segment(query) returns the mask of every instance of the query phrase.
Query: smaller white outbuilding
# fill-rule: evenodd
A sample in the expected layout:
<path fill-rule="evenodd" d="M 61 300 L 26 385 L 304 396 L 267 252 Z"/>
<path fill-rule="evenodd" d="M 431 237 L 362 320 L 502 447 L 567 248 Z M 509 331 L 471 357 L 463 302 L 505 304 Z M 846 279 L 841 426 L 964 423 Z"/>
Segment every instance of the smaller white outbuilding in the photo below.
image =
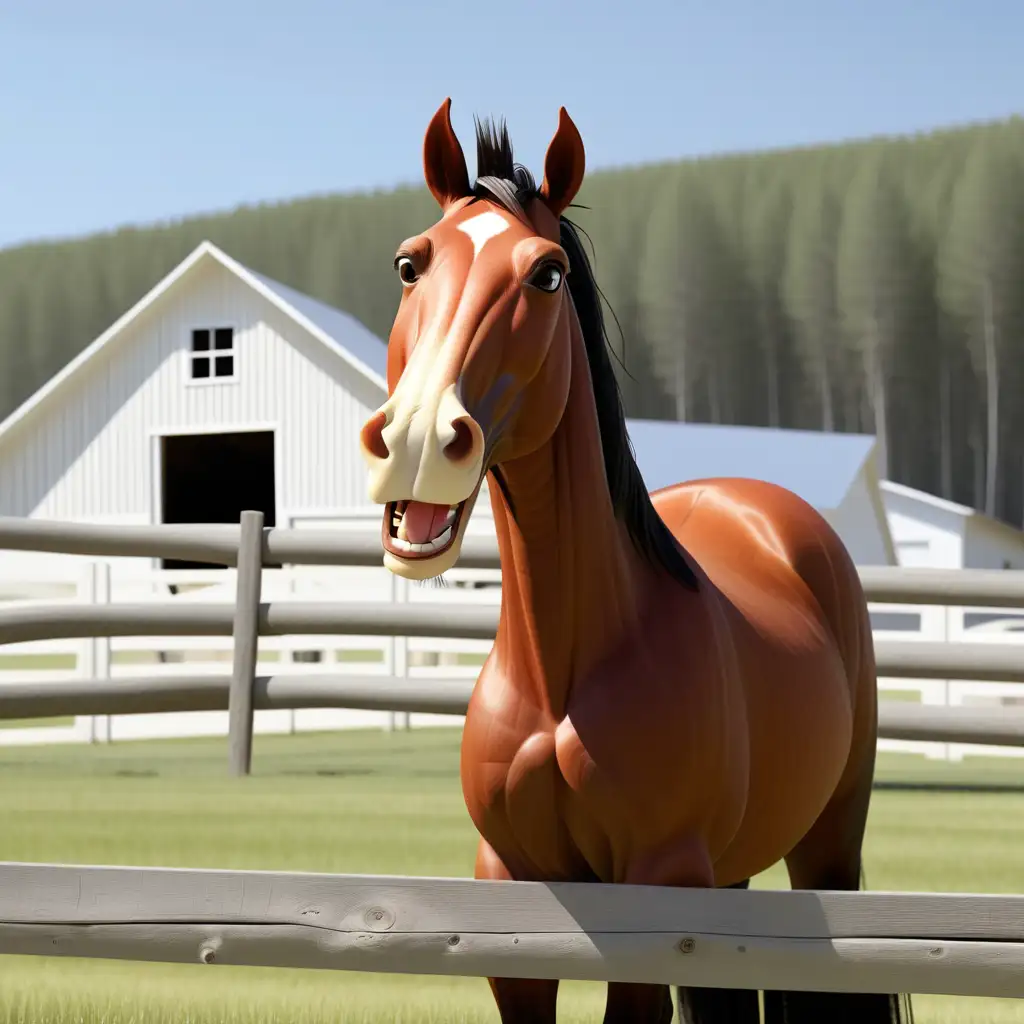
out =
<path fill-rule="evenodd" d="M 1024 532 L 967 506 L 892 481 L 882 481 L 881 493 L 899 565 L 911 567 L 962 569 L 1024 570 Z M 1024 616 L 1010 612 L 963 609 L 961 629 L 991 632 L 1024 632 Z"/>
<path fill-rule="evenodd" d="M 900 484 L 886 480 L 881 483 L 881 496 L 889 523 L 899 565 L 919 567 L 997 569 L 1024 569 L 1024 532 L 967 506 Z"/>

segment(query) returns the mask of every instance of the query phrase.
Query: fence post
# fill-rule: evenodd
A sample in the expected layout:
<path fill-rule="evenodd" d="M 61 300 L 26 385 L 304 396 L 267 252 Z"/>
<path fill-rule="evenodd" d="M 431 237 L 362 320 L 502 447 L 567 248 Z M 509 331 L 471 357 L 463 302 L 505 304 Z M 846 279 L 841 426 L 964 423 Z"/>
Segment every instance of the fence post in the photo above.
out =
<path fill-rule="evenodd" d="M 111 678 L 111 651 L 112 641 L 110 637 L 93 638 L 93 671 L 95 678 L 106 680 Z M 111 566 L 109 561 L 93 564 L 95 583 L 94 598 L 97 603 L 110 603 L 112 598 Z M 104 742 L 109 743 L 113 741 L 112 715 L 92 718 L 100 737 Z"/>
<path fill-rule="evenodd" d="M 263 513 L 258 511 L 243 511 L 241 516 L 234 623 L 233 669 L 229 693 L 229 765 L 231 774 L 237 776 L 250 774 L 253 730 L 253 695 L 258 649 L 258 621 L 261 593 L 262 567 Z"/>
<path fill-rule="evenodd" d="M 391 676 L 405 678 L 408 674 L 408 637 L 393 636 L 390 641 L 390 656 L 387 661 Z M 407 580 L 390 573 L 391 603 L 404 603 L 408 601 L 409 585 Z M 401 720 L 405 729 L 409 730 L 411 726 L 410 712 L 388 711 L 387 731 L 392 732 L 398 728 L 399 714 L 403 716 Z"/>
<path fill-rule="evenodd" d="M 84 678 L 105 680 L 110 678 L 111 642 L 110 637 L 100 638 L 89 638 L 84 641 L 79 663 L 79 675 Z M 111 571 L 109 562 L 90 561 L 86 566 L 84 582 L 85 589 L 84 598 L 90 605 L 110 603 L 111 598 Z M 110 742 L 112 738 L 111 715 L 92 715 L 87 718 L 89 743 Z"/>

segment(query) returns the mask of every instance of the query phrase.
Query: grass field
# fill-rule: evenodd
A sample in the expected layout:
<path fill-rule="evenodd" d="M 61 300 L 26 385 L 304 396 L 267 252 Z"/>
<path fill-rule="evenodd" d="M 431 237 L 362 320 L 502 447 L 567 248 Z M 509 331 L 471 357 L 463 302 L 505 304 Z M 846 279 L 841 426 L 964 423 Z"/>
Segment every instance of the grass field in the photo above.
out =
<path fill-rule="evenodd" d="M 423 730 L 406 733 L 363 732 L 255 738 L 254 775 L 244 781 L 227 779 L 225 740 L 189 740 L 90 747 L 0 749 L 0 859 L 13 860 L 462 876 L 471 874 L 476 839 L 462 802 L 458 776 L 458 734 L 453 730 Z M 27 958 L 0 958 L 0 1024 L 228 1024 L 392 1024 L 494 1024 L 498 1018 L 483 980 Z M 893 755 L 882 757 L 866 852 L 868 883 L 874 889 L 1011 892 L 1024 891 L 1024 762 L 979 759 L 960 765 L 931 764 L 919 758 Z M 1024 1001 L 937 998 L 915 997 L 917 1024 L 1024 1024 Z M 565 984 L 561 1020 L 581 1024 L 601 1020 L 603 991 L 597 984 Z M 786 885 L 782 872 L 775 868 L 755 883 L 763 888 Z M 934 790 L 935 783 L 976 785 L 973 791 Z"/>

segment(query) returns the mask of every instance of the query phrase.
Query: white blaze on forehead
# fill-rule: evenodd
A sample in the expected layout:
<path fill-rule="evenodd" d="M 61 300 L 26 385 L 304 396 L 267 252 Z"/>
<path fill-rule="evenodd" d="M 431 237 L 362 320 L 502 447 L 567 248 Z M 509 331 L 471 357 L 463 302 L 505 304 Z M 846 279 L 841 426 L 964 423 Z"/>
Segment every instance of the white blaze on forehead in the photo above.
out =
<path fill-rule="evenodd" d="M 468 219 L 457 226 L 458 230 L 462 231 L 468 235 L 474 244 L 474 259 L 479 256 L 481 251 L 488 241 L 506 231 L 510 225 L 506 219 L 494 211 L 488 211 Z"/>

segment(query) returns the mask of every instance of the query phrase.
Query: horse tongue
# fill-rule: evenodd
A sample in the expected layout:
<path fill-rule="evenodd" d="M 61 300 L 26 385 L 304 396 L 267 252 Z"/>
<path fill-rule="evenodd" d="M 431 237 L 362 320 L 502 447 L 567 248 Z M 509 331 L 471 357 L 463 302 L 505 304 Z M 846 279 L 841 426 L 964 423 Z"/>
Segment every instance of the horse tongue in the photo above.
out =
<path fill-rule="evenodd" d="M 407 540 L 412 543 L 425 543 L 431 540 L 440 533 L 449 509 L 448 505 L 436 504 L 414 501 L 410 501 L 405 509 L 403 520 Z"/>

